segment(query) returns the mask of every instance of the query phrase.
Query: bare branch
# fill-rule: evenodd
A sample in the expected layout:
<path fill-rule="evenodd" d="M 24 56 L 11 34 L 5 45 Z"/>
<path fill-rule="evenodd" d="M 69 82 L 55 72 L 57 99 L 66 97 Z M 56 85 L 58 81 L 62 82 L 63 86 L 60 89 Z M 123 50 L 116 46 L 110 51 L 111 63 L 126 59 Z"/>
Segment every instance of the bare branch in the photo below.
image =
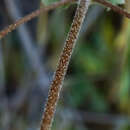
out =
<path fill-rule="evenodd" d="M 58 109 L 59 115 L 60 116 L 64 116 L 64 118 L 70 118 L 70 120 L 81 121 L 81 123 L 83 119 L 84 120 L 88 122 L 89 123 L 94 123 L 104 125 L 111 125 L 115 126 L 118 122 L 121 126 L 121 124 L 128 124 L 126 123 L 130 124 L 130 118 L 129 116 L 121 115 L 116 115 L 112 114 L 104 113 L 91 112 L 78 110 L 70 108 L 60 108 Z M 65 113 L 67 114 L 64 114 Z"/>
<path fill-rule="evenodd" d="M 97 2 L 105 6 L 106 7 L 108 7 L 114 11 L 128 18 L 130 18 L 130 13 L 129 13 L 118 6 L 116 6 L 109 2 L 105 0 L 94 0 Z"/>
<path fill-rule="evenodd" d="M 64 1 L 57 2 L 51 5 L 47 6 L 43 8 L 41 8 L 35 11 L 30 14 L 29 14 L 22 18 L 18 20 L 13 24 L 10 25 L 4 29 L 0 32 L 0 39 L 1 39 L 5 36 L 10 32 L 11 32 L 16 29 L 16 28 L 22 24 L 27 22 L 40 15 L 42 12 L 49 11 L 58 7 L 74 1 L 75 0 L 62 0 Z"/>
<path fill-rule="evenodd" d="M 30 63 L 32 67 L 33 71 L 37 73 L 37 80 L 39 80 L 39 83 L 41 87 L 46 86 L 44 87 L 48 86 L 49 82 L 49 81 L 44 68 L 41 62 L 41 60 L 38 53 L 37 49 L 32 45 L 34 45 L 34 41 L 30 35 L 30 34 L 26 25 L 27 24 L 25 24 L 21 25 L 18 29 L 18 33 L 20 37 L 22 46 L 24 50 L 25 51 Z M 19 9 L 16 6 L 14 0 L 10 1 L 11 0 L 5 0 L 6 4 L 6 6 L 11 17 L 14 21 L 20 17 L 21 17 L 21 13 Z"/>

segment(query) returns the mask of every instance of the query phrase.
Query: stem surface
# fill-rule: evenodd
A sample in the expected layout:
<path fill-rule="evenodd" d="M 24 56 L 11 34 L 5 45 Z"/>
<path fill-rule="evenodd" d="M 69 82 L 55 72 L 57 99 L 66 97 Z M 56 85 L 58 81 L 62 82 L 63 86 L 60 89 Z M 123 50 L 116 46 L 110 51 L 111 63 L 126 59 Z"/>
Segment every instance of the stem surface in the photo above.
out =
<path fill-rule="evenodd" d="M 90 0 L 81 0 L 78 5 L 75 16 L 74 17 L 73 22 L 72 24 L 66 40 L 62 53 L 60 57 L 58 65 L 55 73 L 54 76 L 53 80 L 51 84 L 48 96 L 48 99 L 45 108 L 42 121 L 41 124 L 41 130 L 48 130 L 52 127 L 51 126 L 55 111 L 57 102 L 58 101 L 60 92 L 65 75 L 67 70 L 70 59 L 78 37 L 78 35 L 80 31 L 86 13 L 90 4 Z"/>

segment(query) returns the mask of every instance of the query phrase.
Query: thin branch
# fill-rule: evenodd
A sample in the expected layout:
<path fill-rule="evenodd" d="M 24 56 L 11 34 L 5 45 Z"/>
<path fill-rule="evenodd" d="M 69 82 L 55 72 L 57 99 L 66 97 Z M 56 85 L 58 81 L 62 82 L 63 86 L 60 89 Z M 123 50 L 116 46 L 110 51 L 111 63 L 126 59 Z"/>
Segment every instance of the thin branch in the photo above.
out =
<path fill-rule="evenodd" d="M 22 18 L 18 20 L 13 24 L 10 25 L 1 31 L 0 32 L 0 39 L 1 39 L 6 36 L 9 32 L 11 32 L 17 28 L 19 26 L 24 23 L 29 21 L 38 16 L 43 12 L 49 11 L 54 9 L 63 5 L 65 5 L 69 3 L 71 3 L 77 0 L 62 0 L 64 1 L 55 2 L 54 4 L 47 6 L 43 8 L 38 9 L 30 14 L 29 14 Z M 93 0 L 95 1 L 105 6 L 105 7 L 109 7 L 110 8 L 114 11 L 128 18 L 130 18 L 130 13 L 129 13 L 121 8 L 117 6 L 113 5 L 109 2 L 105 0 Z"/>
<path fill-rule="evenodd" d="M 73 0 L 62 0 L 64 1 L 57 2 L 53 4 L 39 9 L 35 11 L 30 14 L 29 14 L 22 18 L 18 20 L 13 24 L 10 25 L 4 29 L 0 32 L 0 39 L 1 39 L 5 36 L 10 32 L 11 32 L 16 29 L 16 28 L 22 24 L 27 22 L 40 15 L 42 12 L 49 11 L 56 8 L 69 3 L 75 1 Z"/>
<path fill-rule="evenodd" d="M 93 26 L 94 25 L 95 25 L 98 18 L 102 15 L 104 11 L 104 7 L 102 7 L 98 5 L 93 5 L 90 9 L 86 18 L 85 19 L 85 23 L 84 21 L 83 27 L 81 31 L 81 34 L 80 34 L 82 38 L 85 34 L 86 36 L 91 30 Z"/>
<path fill-rule="evenodd" d="M 0 40 L 0 94 L 4 93 L 5 89 L 5 74 L 4 61 L 3 52 L 1 42 Z"/>
<path fill-rule="evenodd" d="M 105 6 L 106 7 L 108 7 L 114 11 L 128 18 L 130 18 L 130 13 L 124 10 L 118 6 L 116 6 L 109 2 L 105 0 L 94 0 L 97 2 Z"/>
<path fill-rule="evenodd" d="M 67 120 L 74 120 L 78 122 L 79 121 L 83 122 L 81 121 L 83 120 L 88 122 L 86 123 L 94 123 L 102 125 L 112 125 L 114 126 L 119 123 L 121 124 L 119 125 L 124 124 L 130 124 L 130 118 L 129 116 L 121 115 L 115 115 L 106 113 L 102 113 L 92 112 L 82 111 L 70 108 L 60 108 L 58 109 L 59 115 L 60 116 L 62 116 L 63 114 L 64 118 L 71 118 Z M 65 113 L 67 114 L 64 114 Z"/>
<path fill-rule="evenodd" d="M 0 104 L 0 108 L 2 113 L 1 119 L 0 117 L 1 123 L 1 127 L 4 129 L 8 130 L 9 126 L 9 121 L 11 117 L 10 118 L 10 113 L 8 107 L 8 101 L 6 93 L 5 80 L 5 75 L 4 60 L 3 53 L 1 41 L 0 42 L 0 95 L 1 99 L 0 97 L 0 102 L 2 102 L 2 104 Z"/>
<path fill-rule="evenodd" d="M 34 41 L 30 35 L 30 34 L 26 25 L 27 24 L 25 24 L 21 25 L 18 29 L 19 30 L 17 30 L 21 40 L 21 44 L 24 50 L 25 51 L 30 63 L 32 67 L 33 71 L 37 73 L 37 81 L 39 81 L 40 86 L 44 87 L 48 86 L 49 82 L 49 81 L 44 68 L 41 62 L 41 60 L 39 56 L 39 54 L 37 50 L 33 45 L 34 45 Z M 15 4 L 14 0 L 10 1 L 11 0 L 5 0 L 6 5 L 8 12 L 9 13 L 11 17 L 14 21 L 20 17 L 21 17 L 21 13 L 20 11 Z"/>

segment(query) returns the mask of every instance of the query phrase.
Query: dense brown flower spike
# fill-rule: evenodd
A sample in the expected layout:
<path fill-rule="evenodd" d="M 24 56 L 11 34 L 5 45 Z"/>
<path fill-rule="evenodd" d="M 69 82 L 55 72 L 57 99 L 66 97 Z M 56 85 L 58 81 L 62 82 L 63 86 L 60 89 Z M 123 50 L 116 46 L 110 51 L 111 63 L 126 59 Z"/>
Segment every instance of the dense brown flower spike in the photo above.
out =
<path fill-rule="evenodd" d="M 64 48 L 62 53 L 60 57 L 59 64 L 58 64 L 56 72 L 55 72 L 53 80 L 49 90 L 48 99 L 46 104 L 44 113 L 43 118 L 41 124 L 41 130 L 49 130 L 51 127 L 52 122 L 55 111 L 56 105 L 59 97 L 61 86 L 62 88 L 62 83 L 64 79 L 68 66 L 71 56 L 73 50 L 81 27 L 87 10 L 90 3 L 90 0 L 81 0 L 78 5 L 74 19 L 70 29 L 70 32 L 68 34 L 67 40 L 66 40 Z"/>

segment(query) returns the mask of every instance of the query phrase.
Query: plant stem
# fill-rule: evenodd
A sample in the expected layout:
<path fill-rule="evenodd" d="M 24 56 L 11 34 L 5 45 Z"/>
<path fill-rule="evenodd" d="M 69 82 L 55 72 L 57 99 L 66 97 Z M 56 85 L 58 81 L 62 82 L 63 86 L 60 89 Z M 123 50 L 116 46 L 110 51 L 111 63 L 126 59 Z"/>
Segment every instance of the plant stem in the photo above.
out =
<path fill-rule="evenodd" d="M 116 6 L 109 2 L 105 0 L 94 0 L 97 2 L 105 6 L 106 7 L 107 7 L 120 14 L 128 18 L 130 18 L 130 13 L 125 10 L 124 10 L 118 6 Z"/>
<path fill-rule="evenodd" d="M 59 64 L 58 64 L 56 72 L 55 72 L 53 80 L 49 90 L 48 99 L 45 108 L 41 125 L 41 130 L 48 130 L 52 127 L 51 126 L 55 111 L 57 102 L 58 101 L 60 92 L 64 78 L 66 73 L 71 56 L 75 46 L 76 40 L 77 42 L 78 35 L 80 31 L 80 29 L 82 25 L 86 12 L 87 11 L 90 4 L 90 0 L 81 0 L 77 8 L 75 16 L 73 20 L 73 22 L 71 26 L 70 31 L 67 38 L 61 55 L 59 60 Z"/>

